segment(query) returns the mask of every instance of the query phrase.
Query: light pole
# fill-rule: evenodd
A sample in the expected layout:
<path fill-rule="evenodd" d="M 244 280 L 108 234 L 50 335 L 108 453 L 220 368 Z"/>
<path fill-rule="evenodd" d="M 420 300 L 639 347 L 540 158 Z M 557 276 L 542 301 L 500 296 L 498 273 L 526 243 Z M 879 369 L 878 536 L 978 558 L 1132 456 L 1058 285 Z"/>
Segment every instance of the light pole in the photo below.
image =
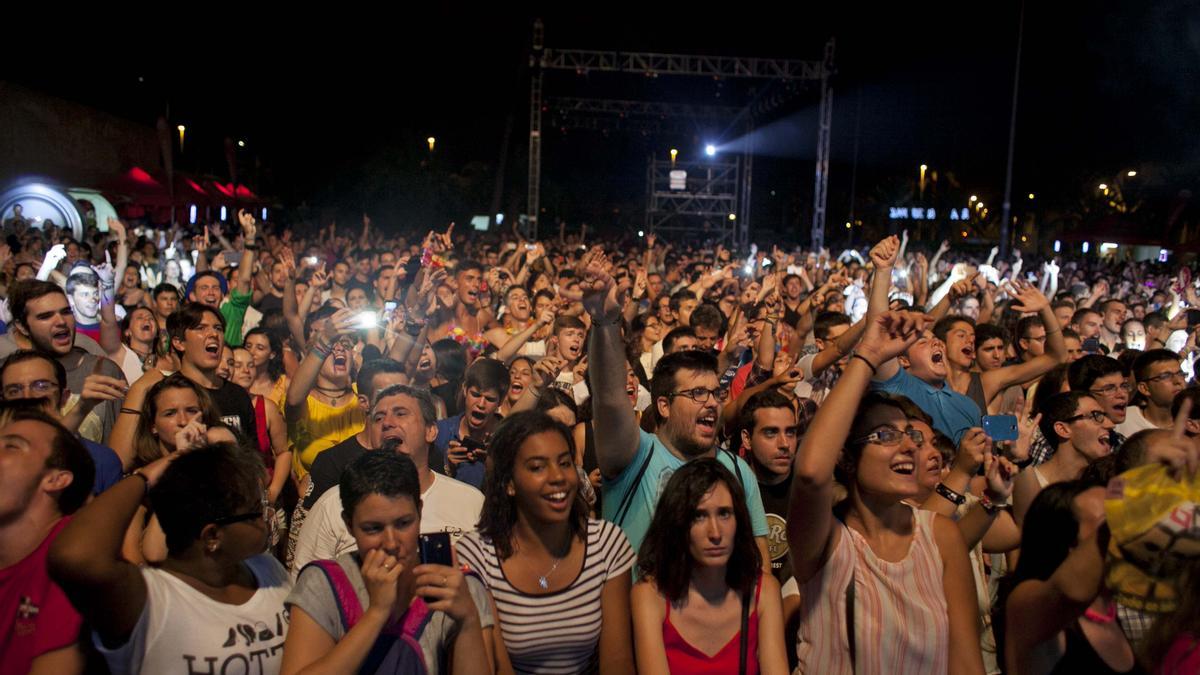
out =
<path fill-rule="evenodd" d="M 180 152 L 182 153 L 184 149 L 184 142 L 186 127 L 182 124 L 177 125 L 178 137 L 179 135 Z"/>
<path fill-rule="evenodd" d="M 426 140 L 430 153 L 434 152 L 436 142 L 436 138 L 430 135 Z"/>

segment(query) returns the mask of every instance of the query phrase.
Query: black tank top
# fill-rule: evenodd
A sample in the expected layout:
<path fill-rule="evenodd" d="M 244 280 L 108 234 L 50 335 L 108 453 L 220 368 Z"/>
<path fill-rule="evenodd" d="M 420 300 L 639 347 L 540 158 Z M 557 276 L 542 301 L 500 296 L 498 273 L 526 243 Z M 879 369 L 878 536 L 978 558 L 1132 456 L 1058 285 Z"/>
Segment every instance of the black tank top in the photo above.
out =
<path fill-rule="evenodd" d="M 1050 675 L 1072 675 L 1086 673 L 1090 675 L 1142 675 L 1146 673 L 1135 660 L 1132 669 L 1125 671 L 1117 671 L 1108 666 L 1092 646 L 1076 621 L 1071 624 L 1065 631 L 1066 635 L 1066 647 L 1063 655 L 1055 666 Z"/>

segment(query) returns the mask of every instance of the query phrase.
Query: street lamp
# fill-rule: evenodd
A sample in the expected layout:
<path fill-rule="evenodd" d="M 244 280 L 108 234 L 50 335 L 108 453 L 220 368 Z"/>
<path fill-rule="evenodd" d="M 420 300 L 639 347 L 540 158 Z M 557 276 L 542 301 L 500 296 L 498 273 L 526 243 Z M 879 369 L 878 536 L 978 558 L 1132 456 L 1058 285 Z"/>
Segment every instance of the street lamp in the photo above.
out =
<path fill-rule="evenodd" d="M 678 153 L 678 149 L 672 148 L 669 150 L 670 154 L 672 165 L 674 165 L 676 161 Z"/>
<path fill-rule="evenodd" d="M 1129 177 L 1134 177 L 1137 175 L 1137 171 L 1133 170 L 1129 170 L 1131 171 L 1127 171 L 1126 176 Z"/>
<path fill-rule="evenodd" d="M 971 195 L 969 199 L 969 203 L 974 203 L 978 201 L 978 197 L 975 195 Z"/>
<path fill-rule="evenodd" d="M 1107 192 L 1108 188 L 1107 184 L 1103 183 L 1101 183 L 1097 186 L 1099 190 Z"/>
<path fill-rule="evenodd" d="M 1034 200 L 1035 198 L 1035 194 L 1031 192 L 1031 193 L 1028 194 L 1028 199 L 1030 200 Z"/>
<path fill-rule="evenodd" d="M 431 136 L 426 139 L 430 153 L 434 151 L 436 141 L 436 137 Z"/>
<path fill-rule="evenodd" d="M 239 148 L 243 148 L 247 145 L 246 144 L 244 140 L 240 140 L 236 142 Z"/>
<path fill-rule="evenodd" d="M 184 146 L 184 142 L 186 126 L 180 123 L 177 127 L 179 138 L 180 150 L 182 153 Z"/>
<path fill-rule="evenodd" d="M 926 164 L 921 164 L 919 167 L 919 193 L 923 198 L 923 193 L 925 188 L 926 174 L 928 167 Z"/>

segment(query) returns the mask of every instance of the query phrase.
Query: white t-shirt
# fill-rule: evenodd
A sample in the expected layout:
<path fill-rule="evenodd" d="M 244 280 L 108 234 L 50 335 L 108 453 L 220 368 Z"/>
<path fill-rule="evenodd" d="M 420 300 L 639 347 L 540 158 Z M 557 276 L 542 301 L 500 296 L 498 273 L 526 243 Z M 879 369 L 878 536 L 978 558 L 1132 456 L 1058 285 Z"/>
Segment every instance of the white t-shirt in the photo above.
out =
<path fill-rule="evenodd" d="M 310 510 L 299 533 L 296 545 L 291 578 L 295 580 L 300 570 L 310 561 L 327 559 L 334 560 L 347 553 L 357 550 L 356 542 L 348 530 L 342 517 L 343 508 L 339 489 L 326 490 Z M 472 486 L 434 472 L 434 481 L 428 490 L 421 495 L 422 507 L 420 533 L 450 532 L 454 543 L 464 534 L 476 530 L 484 500 L 482 493 Z"/>
<path fill-rule="evenodd" d="M 1144 415 L 1142 409 L 1136 406 L 1131 405 L 1126 408 L 1126 418 L 1120 425 L 1115 426 L 1115 431 L 1127 438 L 1140 431 L 1147 429 L 1158 429 L 1158 427 L 1148 420 Z"/>
<path fill-rule="evenodd" d="M 258 589 L 247 603 L 239 605 L 221 603 L 203 594 L 168 572 L 147 567 L 140 570 L 148 588 L 145 606 L 127 643 L 115 649 L 105 649 L 97 635 L 92 638 L 114 675 L 130 673 L 241 673 L 267 675 L 279 672 L 289 620 L 284 604 L 293 586 L 284 567 L 269 554 L 260 554 L 245 561 L 258 583 Z"/>

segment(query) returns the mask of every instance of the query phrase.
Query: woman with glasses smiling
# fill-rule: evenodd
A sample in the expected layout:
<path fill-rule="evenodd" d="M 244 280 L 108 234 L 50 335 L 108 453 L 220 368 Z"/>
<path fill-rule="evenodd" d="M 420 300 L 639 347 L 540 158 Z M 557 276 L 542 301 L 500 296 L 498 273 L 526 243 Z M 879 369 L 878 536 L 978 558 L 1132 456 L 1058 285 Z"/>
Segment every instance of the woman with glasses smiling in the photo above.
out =
<path fill-rule="evenodd" d="M 49 571 L 94 630 L 93 641 L 107 661 L 111 673 L 158 673 L 192 671 L 278 673 L 289 621 L 283 603 L 291 588 L 287 572 L 278 561 L 264 553 L 274 518 L 266 498 L 262 463 L 252 452 L 227 442 L 174 452 L 139 469 L 80 510 L 62 532 L 49 553 Z M 139 567 L 122 559 L 120 551 L 127 524 L 147 496 L 165 532 L 168 555 L 159 567 Z"/>
<path fill-rule="evenodd" d="M 911 507 L 903 501 L 918 496 L 917 449 L 925 437 L 907 421 L 904 410 L 887 394 L 863 394 L 878 365 L 898 356 L 921 336 L 930 317 L 922 314 L 889 311 L 870 323 L 838 382 L 817 412 L 796 457 L 788 523 L 788 538 L 794 575 L 800 587 L 801 603 L 797 648 L 798 672 L 915 673 L 983 673 L 977 613 L 966 546 L 955 524 L 946 517 Z M 847 499 L 832 507 L 836 474 L 848 492 Z"/>

